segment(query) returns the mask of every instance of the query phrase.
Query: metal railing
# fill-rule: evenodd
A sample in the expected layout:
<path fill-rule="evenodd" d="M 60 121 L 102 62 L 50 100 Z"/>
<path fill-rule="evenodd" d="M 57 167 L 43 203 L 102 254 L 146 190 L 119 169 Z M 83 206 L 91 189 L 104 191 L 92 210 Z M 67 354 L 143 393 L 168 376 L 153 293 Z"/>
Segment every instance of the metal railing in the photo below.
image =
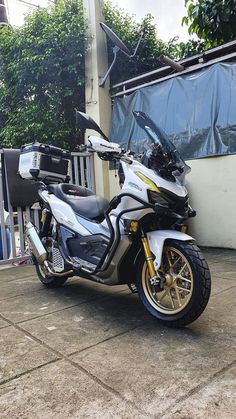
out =
<path fill-rule="evenodd" d="M 230 61 L 236 61 L 236 40 L 235 40 L 222 45 L 184 59 L 179 60 L 177 64 L 181 64 L 185 68 L 180 72 L 173 72 L 173 68 L 169 66 L 163 66 L 151 71 L 113 85 L 111 88 L 112 93 L 111 98 L 122 97 L 131 93 L 141 88 L 150 86 L 181 75 L 190 73 L 219 62 Z"/>
<path fill-rule="evenodd" d="M 39 229 L 39 209 L 37 208 L 37 204 L 30 207 L 21 208 L 23 207 L 12 208 L 9 198 L 9 194 L 7 192 L 7 203 L 8 211 L 6 212 L 4 208 L 3 178 L 0 170 L 0 265 L 6 264 L 17 263 L 30 259 L 28 246 L 25 240 L 24 227 L 27 221 L 32 221 Z M 72 161 L 70 177 L 71 179 L 70 183 L 87 187 L 95 192 L 94 162 L 92 153 L 85 152 L 83 153 L 72 153 Z M 9 185 L 5 185 L 6 191 Z"/>

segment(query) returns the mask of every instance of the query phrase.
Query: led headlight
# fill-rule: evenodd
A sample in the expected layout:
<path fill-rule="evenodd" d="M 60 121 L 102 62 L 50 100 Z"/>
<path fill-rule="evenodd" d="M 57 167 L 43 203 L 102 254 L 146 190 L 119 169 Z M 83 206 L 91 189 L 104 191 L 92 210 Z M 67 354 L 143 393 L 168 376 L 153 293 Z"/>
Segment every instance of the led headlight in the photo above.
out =
<path fill-rule="evenodd" d="M 168 208 L 169 204 L 169 203 L 168 199 L 166 199 L 163 193 L 150 190 L 148 190 L 148 194 L 149 202 L 153 204 L 157 204 L 163 207 L 164 207 Z"/>
<path fill-rule="evenodd" d="M 142 173 L 140 172 L 135 172 L 136 175 L 147 185 L 148 185 L 150 190 L 153 191 L 160 192 L 156 184 L 150 179 Z"/>
<path fill-rule="evenodd" d="M 164 195 L 153 181 L 143 174 L 144 173 L 139 172 L 135 172 L 135 173 L 149 188 L 147 192 L 148 194 L 149 202 L 153 204 L 158 204 L 164 207 L 168 207 L 168 199 L 169 198 L 165 199 Z"/>

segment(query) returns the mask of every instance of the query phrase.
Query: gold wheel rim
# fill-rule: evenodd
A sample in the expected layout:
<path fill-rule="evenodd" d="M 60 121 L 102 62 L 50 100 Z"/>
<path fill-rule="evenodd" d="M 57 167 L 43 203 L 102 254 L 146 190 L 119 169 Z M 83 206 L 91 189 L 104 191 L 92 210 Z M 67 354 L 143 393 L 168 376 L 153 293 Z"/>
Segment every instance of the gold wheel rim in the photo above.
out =
<path fill-rule="evenodd" d="M 156 291 L 155 286 L 150 284 L 150 277 L 146 262 L 143 264 L 142 279 L 142 284 L 145 296 L 149 302 L 155 309 L 164 314 L 174 315 L 183 310 L 188 304 L 191 298 L 193 290 L 193 275 L 191 267 L 185 256 L 177 249 L 170 246 L 165 246 L 163 252 L 162 263 L 159 270 L 161 275 L 164 277 L 164 289 L 159 292 Z"/>

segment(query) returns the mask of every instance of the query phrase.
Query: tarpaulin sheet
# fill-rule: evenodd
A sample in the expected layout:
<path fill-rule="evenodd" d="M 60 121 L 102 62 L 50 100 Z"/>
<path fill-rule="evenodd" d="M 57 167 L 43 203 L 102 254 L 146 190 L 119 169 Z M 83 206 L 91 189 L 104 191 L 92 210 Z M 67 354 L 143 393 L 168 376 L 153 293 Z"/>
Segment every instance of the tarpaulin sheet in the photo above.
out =
<path fill-rule="evenodd" d="M 139 152 L 141 144 L 145 142 L 143 131 L 138 126 L 132 114 L 133 110 L 142 111 L 148 114 L 154 122 L 162 128 L 177 147 L 183 158 L 187 159 L 232 154 L 236 153 L 236 63 L 220 63 L 187 75 L 179 76 L 148 87 L 141 88 L 128 96 L 121 98 L 115 98 L 112 117 L 111 140 L 127 146 L 129 139 L 133 146 L 139 141 Z"/>

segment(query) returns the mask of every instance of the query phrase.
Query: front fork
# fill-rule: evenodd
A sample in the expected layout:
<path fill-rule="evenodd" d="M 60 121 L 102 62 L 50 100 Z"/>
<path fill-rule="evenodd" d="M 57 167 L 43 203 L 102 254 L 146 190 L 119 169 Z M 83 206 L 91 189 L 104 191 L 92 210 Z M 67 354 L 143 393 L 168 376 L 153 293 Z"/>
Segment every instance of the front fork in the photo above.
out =
<path fill-rule="evenodd" d="M 148 239 L 143 233 L 142 238 L 141 237 L 144 252 L 145 258 L 147 264 L 150 277 L 149 281 L 151 285 L 155 286 L 156 293 L 157 292 L 163 290 L 163 280 L 161 276 L 156 270 L 154 266 L 154 258 L 149 245 Z"/>

